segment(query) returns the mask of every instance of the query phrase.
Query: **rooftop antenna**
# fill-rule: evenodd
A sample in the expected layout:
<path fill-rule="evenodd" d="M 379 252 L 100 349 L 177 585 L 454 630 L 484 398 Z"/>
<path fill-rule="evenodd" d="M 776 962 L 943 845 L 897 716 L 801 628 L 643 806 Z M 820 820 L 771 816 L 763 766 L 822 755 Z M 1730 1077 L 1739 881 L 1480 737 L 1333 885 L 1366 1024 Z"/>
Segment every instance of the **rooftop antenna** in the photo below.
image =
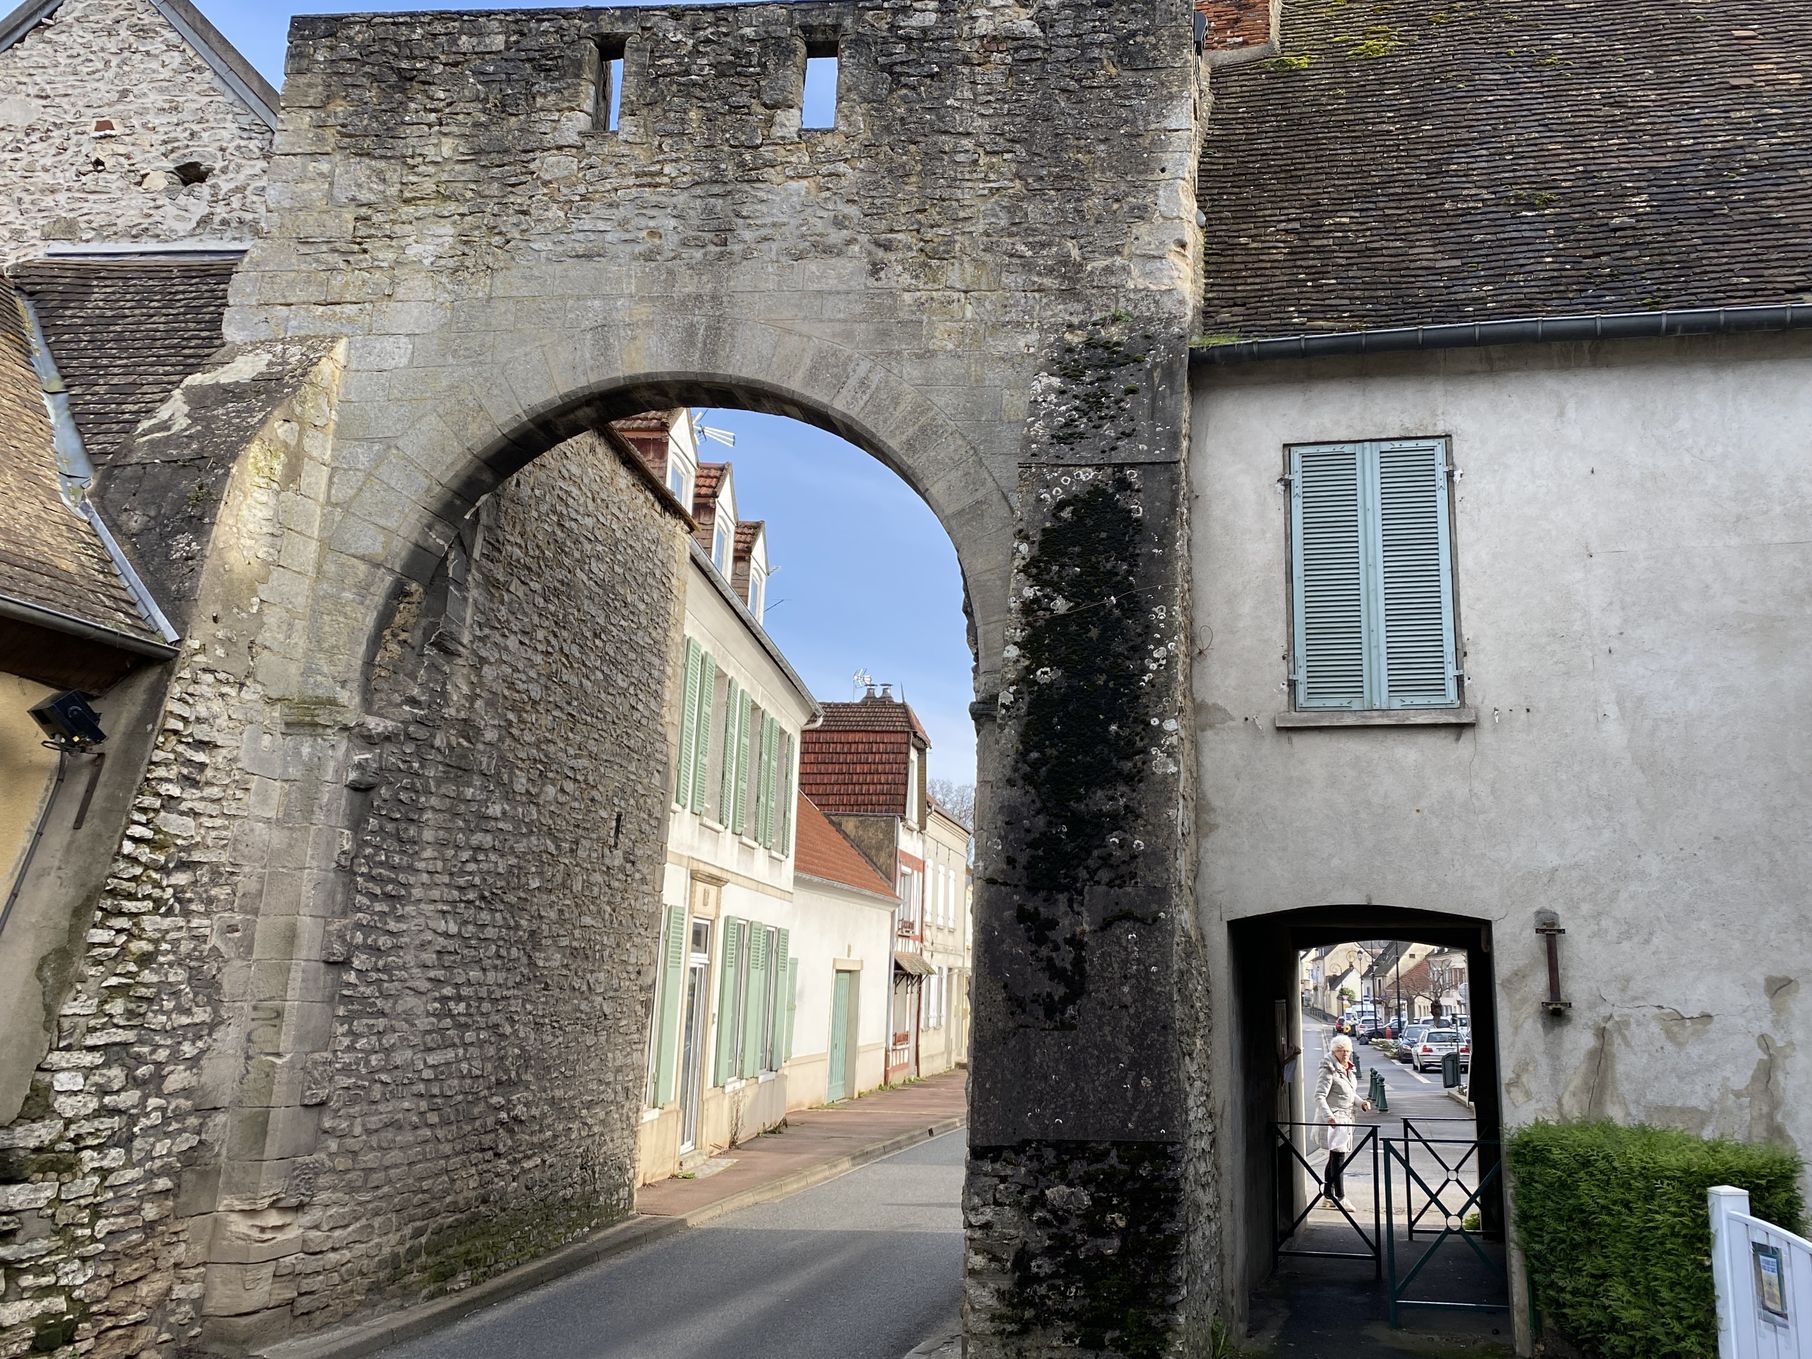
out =
<path fill-rule="evenodd" d="M 732 431 L 714 427 L 699 425 L 696 430 L 700 436 L 718 443 L 726 447 L 734 448 L 736 444 L 736 434 Z"/>
<path fill-rule="evenodd" d="M 852 699 L 856 699 L 861 697 L 865 689 L 872 690 L 874 683 L 872 675 L 864 668 L 858 667 L 852 676 Z"/>

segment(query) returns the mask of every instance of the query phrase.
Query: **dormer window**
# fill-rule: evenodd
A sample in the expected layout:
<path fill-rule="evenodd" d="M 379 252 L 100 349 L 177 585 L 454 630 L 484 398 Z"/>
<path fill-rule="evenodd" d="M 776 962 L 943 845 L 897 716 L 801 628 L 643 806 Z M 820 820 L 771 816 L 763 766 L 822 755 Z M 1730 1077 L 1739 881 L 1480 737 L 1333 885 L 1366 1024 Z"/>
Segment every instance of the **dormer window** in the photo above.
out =
<path fill-rule="evenodd" d="M 684 506 L 691 507 L 692 479 L 688 470 L 675 458 L 669 465 L 667 481 L 668 488 L 676 499 Z"/>
<path fill-rule="evenodd" d="M 728 578 L 731 571 L 734 536 L 734 527 L 733 522 L 728 521 L 720 509 L 714 528 L 713 539 L 712 560 L 721 574 Z"/>
<path fill-rule="evenodd" d="M 765 601 L 765 573 L 758 568 L 752 568 L 750 574 L 748 604 L 750 612 L 757 622 L 763 621 Z"/>

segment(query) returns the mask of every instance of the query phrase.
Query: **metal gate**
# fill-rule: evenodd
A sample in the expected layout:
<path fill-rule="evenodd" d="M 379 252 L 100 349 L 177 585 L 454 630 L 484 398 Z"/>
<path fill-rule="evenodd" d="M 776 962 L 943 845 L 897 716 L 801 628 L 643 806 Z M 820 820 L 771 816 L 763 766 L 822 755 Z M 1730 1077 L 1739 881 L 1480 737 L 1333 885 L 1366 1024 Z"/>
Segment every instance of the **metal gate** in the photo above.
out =
<path fill-rule="evenodd" d="M 1498 1142 L 1470 1137 L 1429 1136 L 1426 1125 L 1460 1120 L 1404 1120 L 1404 1136 L 1382 1142 L 1384 1170 L 1384 1270 L 1391 1327 L 1401 1326 L 1401 1310 L 1409 1307 L 1466 1311 L 1509 1311 L 1506 1264 L 1501 1241 L 1489 1240 L 1483 1226 L 1501 1186 L 1501 1156 Z M 1437 1269 L 1461 1273 L 1460 1291 L 1475 1291 L 1480 1298 L 1434 1297 L 1429 1286 Z M 1404 1217 L 1404 1243 L 1400 1260 L 1396 1214 L 1400 1208 Z"/>
<path fill-rule="evenodd" d="M 1300 1143 L 1311 1144 L 1317 1134 L 1327 1131 L 1325 1123 L 1271 1123 L 1272 1140 L 1273 1215 L 1273 1268 L 1281 1257 L 1369 1260 L 1382 1278 L 1382 1256 L 1380 1245 L 1379 1127 L 1352 1126 L 1354 1142 L 1346 1163 L 1348 1173 L 1368 1167 L 1371 1190 L 1370 1231 L 1364 1224 L 1363 1206 L 1357 1216 L 1343 1201 L 1335 1205 L 1345 1224 L 1326 1249 L 1307 1244 L 1293 1244 L 1321 1200 L 1319 1192 L 1298 1196 L 1297 1167 L 1312 1186 L 1321 1184 L 1321 1175 Z M 1331 1247 L 1346 1239 L 1349 1228 L 1362 1249 L 1336 1249 Z M 1299 1209 L 1298 1197 L 1307 1199 Z"/>

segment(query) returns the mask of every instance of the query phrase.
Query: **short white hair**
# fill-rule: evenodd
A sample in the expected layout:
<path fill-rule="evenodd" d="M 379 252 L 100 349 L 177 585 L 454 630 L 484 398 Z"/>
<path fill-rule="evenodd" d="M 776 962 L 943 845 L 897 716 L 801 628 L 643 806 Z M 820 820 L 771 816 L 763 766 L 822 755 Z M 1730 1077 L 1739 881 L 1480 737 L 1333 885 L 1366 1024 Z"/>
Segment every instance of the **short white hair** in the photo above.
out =
<path fill-rule="evenodd" d="M 1343 1048 L 1349 1052 L 1353 1050 L 1354 1045 L 1352 1039 L 1344 1034 L 1338 1034 L 1333 1037 L 1329 1045 L 1330 1052 L 1334 1050 Z"/>

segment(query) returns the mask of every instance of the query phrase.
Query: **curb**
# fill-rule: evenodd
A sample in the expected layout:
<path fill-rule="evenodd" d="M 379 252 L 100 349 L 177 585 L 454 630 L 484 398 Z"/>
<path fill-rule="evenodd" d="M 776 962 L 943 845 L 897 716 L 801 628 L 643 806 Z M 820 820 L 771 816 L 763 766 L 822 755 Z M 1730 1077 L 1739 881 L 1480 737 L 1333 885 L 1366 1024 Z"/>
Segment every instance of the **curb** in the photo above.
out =
<path fill-rule="evenodd" d="M 858 1167 L 967 1126 L 967 1115 L 945 1119 L 798 1171 L 679 1216 L 635 1215 L 582 1240 L 460 1292 L 366 1322 L 344 1326 L 313 1337 L 284 1342 L 251 1352 L 256 1359 L 364 1359 L 389 1347 L 433 1333 L 473 1313 L 515 1297 L 591 1265 L 746 1208 L 778 1200 L 839 1177 Z M 934 1344 L 947 1344 L 949 1337 L 940 1337 Z"/>
<path fill-rule="evenodd" d="M 908 1352 L 902 1359 L 961 1359 L 963 1344 L 963 1331 L 959 1319 L 940 1330 L 938 1334 Z"/>

